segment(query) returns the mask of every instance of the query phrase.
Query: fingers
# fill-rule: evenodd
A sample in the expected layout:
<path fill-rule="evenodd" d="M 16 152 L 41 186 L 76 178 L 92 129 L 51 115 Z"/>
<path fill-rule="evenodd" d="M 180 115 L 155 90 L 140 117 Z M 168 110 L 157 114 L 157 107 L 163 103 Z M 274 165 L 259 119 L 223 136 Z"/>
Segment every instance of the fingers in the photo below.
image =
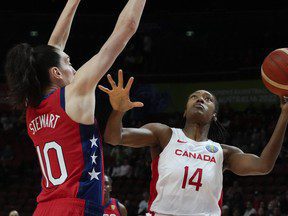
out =
<path fill-rule="evenodd" d="M 107 76 L 107 78 L 112 88 L 116 88 L 117 87 L 115 82 L 109 73 Z"/>
<path fill-rule="evenodd" d="M 118 72 L 118 87 L 123 88 L 123 71 L 120 69 Z"/>
<path fill-rule="evenodd" d="M 133 77 L 130 77 L 125 87 L 125 90 L 130 91 L 131 87 L 133 83 L 134 79 Z"/>
<path fill-rule="evenodd" d="M 142 107 L 145 105 L 141 102 L 132 102 L 133 109 L 135 107 Z"/>
<path fill-rule="evenodd" d="M 101 85 L 98 85 L 98 88 L 102 91 L 108 94 L 112 91 L 107 88 Z"/>

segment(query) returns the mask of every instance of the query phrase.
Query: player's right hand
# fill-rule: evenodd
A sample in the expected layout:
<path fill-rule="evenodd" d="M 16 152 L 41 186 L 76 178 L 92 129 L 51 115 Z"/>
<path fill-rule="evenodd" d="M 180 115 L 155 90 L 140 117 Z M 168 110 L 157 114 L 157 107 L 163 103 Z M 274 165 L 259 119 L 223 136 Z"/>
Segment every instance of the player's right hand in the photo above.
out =
<path fill-rule="evenodd" d="M 117 86 L 115 82 L 109 73 L 107 76 L 107 78 L 110 84 L 112 89 L 111 90 L 101 85 L 98 86 L 98 88 L 109 95 L 109 97 L 110 103 L 113 109 L 120 112 L 125 112 L 135 107 L 142 107 L 145 105 L 141 102 L 131 102 L 129 95 L 130 91 L 134 78 L 130 77 L 124 89 L 123 86 L 123 74 L 122 70 L 118 70 L 118 84 Z"/>

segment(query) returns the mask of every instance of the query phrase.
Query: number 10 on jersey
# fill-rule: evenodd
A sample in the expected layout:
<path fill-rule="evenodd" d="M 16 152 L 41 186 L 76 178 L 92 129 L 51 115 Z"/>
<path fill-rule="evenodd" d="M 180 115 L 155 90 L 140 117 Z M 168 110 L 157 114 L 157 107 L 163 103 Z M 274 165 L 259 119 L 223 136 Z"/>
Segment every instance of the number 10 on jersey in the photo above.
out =
<path fill-rule="evenodd" d="M 191 177 L 190 179 L 189 177 L 188 185 L 191 185 L 196 187 L 196 191 L 200 191 L 199 190 L 202 185 L 201 180 L 202 182 L 202 172 L 203 170 L 199 168 L 196 169 L 196 170 Z M 184 175 L 182 183 L 182 189 L 185 189 L 187 184 L 187 181 L 189 172 L 189 168 L 190 167 L 186 166 L 184 168 Z"/>

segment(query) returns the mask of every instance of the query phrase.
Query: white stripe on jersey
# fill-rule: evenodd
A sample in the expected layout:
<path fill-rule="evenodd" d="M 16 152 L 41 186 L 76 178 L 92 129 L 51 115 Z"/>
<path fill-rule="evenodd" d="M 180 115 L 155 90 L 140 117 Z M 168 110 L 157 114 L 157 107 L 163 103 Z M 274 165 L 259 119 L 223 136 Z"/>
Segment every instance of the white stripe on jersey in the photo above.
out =
<path fill-rule="evenodd" d="M 158 178 L 155 189 L 156 197 L 152 197 L 152 202 L 150 210 L 158 215 L 196 216 L 207 215 L 212 216 L 221 215 L 221 210 L 218 203 L 222 196 L 222 182 L 223 176 L 222 172 L 223 158 L 223 151 L 221 145 L 210 140 L 201 142 L 197 142 L 185 136 L 185 135 L 181 129 L 172 128 L 172 135 L 170 140 L 159 156 L 158 169 L 152 170 L 154 176 L 158 176 Z"/>

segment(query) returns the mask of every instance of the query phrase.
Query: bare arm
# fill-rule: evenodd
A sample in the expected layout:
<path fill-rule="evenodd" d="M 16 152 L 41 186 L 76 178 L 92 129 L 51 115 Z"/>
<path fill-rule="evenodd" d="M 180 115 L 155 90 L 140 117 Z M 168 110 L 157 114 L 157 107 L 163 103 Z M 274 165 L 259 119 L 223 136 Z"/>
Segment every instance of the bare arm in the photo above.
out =
<path fill-rule="evenodd" d="M 119 70 L 118 75 L 118 86 L 114 81 L 110 75 L 107 76 L 112 88 L 111 90 L 108 89 L 100 85 L 99 88 L 105 92 L 109 95 L 109 99 L 113 110 L 107 121 L 104 136 L 104 140 L 108 143 L 114 145 L 120 145 L 132 147 L 143 147 L 147 146 L 154 147 L 165 142 L 162 137 L 170 137 L 164 135 L 171 134 L 171 130 L 168 126 L 158 123 L 153 123 L 147 124 L 139 128 L 123 128 L 122 123 L 122 119 L 125 113 L 129 110 L 135 107 L 141 107 L 144 105 L 140 102 L 131 102 L 129 96 L 130 89 L 133 82 L 133 78 L 130 78 L 125 88 L 123 88 L 123 74 L 121 70 Z"/>
<path fill-rule="evenodd" d="M 78 6 L 80 2 L 80 0 L 68 0 L 65 7 L 60 16 L 52 33 L 48 42 L 48 45 L 50 45 L 58 48 L 63 51 L 65 48 L 66 43 L 69 36 L 70 31 L 73 19 Z"/>
<path fill-rule="evenodd" d="M 75 75 L 72 83 L 65 87 L 65 95 L 66 111 L 70 118 L 79 123 L 86 124 L 94 124 L 95 100 L 95 89 L 99 81 L 111 66 L 117 57 L 123 49 L 138 27 L 145 4 L 146 0 L 129 0 L 119 16 L 117 23 L 111 35 L 98 53 L 94 56 L 79 69 Z"/>
<path fill-rule="evenodd" d="M 129 0 L 119 16 L 118 20 L 112 33 L 106 42 L 98 53 L 94 56 L 79 69 L 76 74 L 73 83 L 72 83 L 76 89 L 79 95 L 86 94 L 90 92 L 94 92 L 97 84 L 103 76 L 112 65 L 117 57 L 137 30 L 140 20 L 146 1 L 147 0 Z"/>
<path fill-rule="evenodd" d="M 227 152 L 227 156 L 226 161 L 227 168 L 236 174 L 244 176 L 247 175 L 264 175 L 269 173 L 273 168 L 277 158 L 280 152 L 284 138 L 288 120 L 288 104 L 286 103 L 282 106 L 282 110 L 276 126 L 273 133 L 271 138 L 259 157 L 253 154 L 247 154 L 243 153 L 239 148 L 223 145 L 223 149 Z"/>
<path fill-rule="evenodd" d="M 159 133 L 161 133 L 161 129 L 166 126 L 158 123 L 153 123 L 147 124 L 139 128 L 122 128 L 122 117 L 123 115 L 113 111 L 112 112 L 107 122 L 105 131 L 104 136 L 104 141 L 112 145 L 119 145 L 137 148 L 149 146 L 152 147 L 156 146 L 160 144 Z"/>

